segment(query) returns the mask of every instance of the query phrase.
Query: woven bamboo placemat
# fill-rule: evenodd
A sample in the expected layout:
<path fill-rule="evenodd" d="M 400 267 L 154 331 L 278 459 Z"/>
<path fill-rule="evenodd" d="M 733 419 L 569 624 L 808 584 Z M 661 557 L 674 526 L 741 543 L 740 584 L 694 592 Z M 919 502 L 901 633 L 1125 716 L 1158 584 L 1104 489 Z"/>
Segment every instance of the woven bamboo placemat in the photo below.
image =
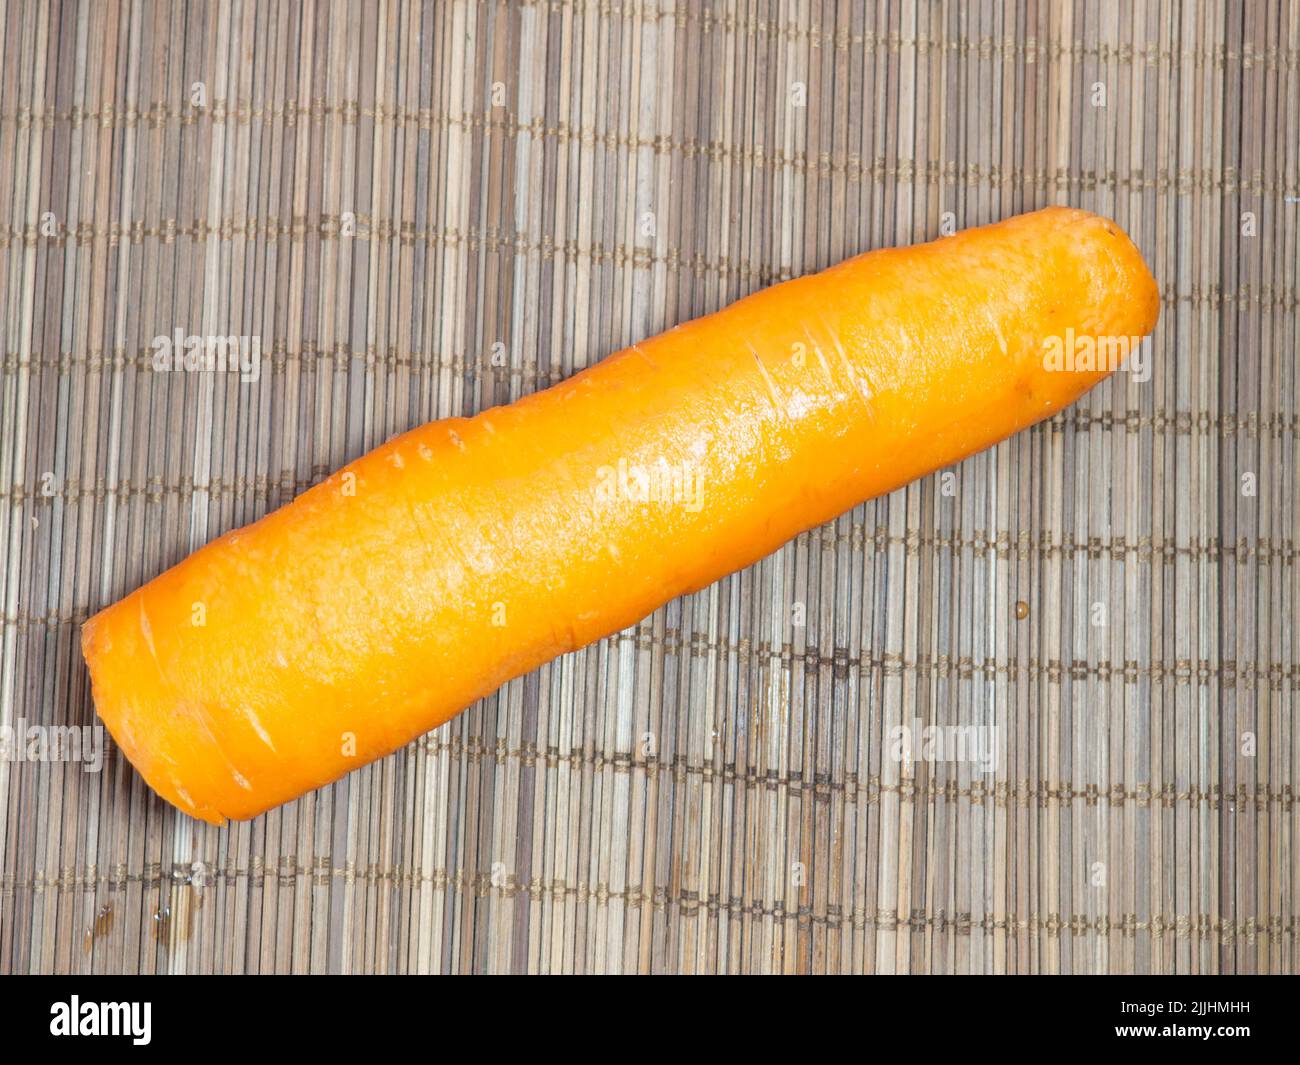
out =
<path fill-rule="evenodd" d="M 1297 969 L 1300 628 L 1297 623 L 1297 274 L 1300 226 L 1300 5 L 1296 2 L 790 2 L 0 3 L 0 483 L 1 721 L 10 727 L 90 725 L 94 719 L 77 634 L 84 618 L 223 531 L 250 521 L 394 433 L 434 417 L 472 412 L 548 385 L 620 347 L 767 285 L 875 247 L 913 242 L 1055 202 L 1110 214 L 1140 244 L 1164 295 L 1148 381 L 1122 373 L 1049 422 L 806 535 L 762 563 L 525 677 L 395 756 L 253 822 L 219 830 L 186 819 L 154 797 L 111 748 L 103 766 L 16 758 L 0 763 L 0 969 L 6 972 L 515 971 L 1285 972 Z M 259 379 L 152 371 L 153 338 L 176 334 L 260 337 Z M 898 727 L 984 727 L 993 762 L 893 757 Z"/>

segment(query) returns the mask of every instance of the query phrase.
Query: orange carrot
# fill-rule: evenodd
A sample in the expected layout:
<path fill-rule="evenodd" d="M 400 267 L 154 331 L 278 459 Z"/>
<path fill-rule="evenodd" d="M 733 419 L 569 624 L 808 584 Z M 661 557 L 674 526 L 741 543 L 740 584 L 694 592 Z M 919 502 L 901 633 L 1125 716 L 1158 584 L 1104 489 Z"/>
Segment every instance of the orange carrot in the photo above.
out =
<path fill-rule="evenodd" d="M 256 815 L 392 751 L 501 685 L 552 658 L 633 624 L 670 599 L 706 586 L 855 505 L 980 450 L 1060 410 L 1105 376 L 1117 354 L 1152 330 L 1158 314 L 1157 288 L 1133 243 L 1111 222 L 1079 210 L 1052 208 L 915 247 L 867 253 L 818 274 L 779 285 L 623 351 L 551 389 L 471 418 L 448 418 L 398 436 L 248 528 L 226 534 L 87 622 L 82 637 L 98 711 L 120 747 L 158 793 L 189 814 L 215 823 Z"/>

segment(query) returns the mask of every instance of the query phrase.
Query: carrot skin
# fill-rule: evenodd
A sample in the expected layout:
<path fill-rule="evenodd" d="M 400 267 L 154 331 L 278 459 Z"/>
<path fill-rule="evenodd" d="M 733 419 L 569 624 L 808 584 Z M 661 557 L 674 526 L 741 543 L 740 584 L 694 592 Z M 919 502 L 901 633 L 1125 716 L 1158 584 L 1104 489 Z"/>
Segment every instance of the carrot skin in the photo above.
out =
<path fill-rule="evenodd" d="M 1114 223 L 1081 210 L 1050 208 L 919 246 L 866 253 L 823 272 L 775 286 L 614 355 L 553 388 L 470 418 L 443 419 L 396 437 L 258 522 L 217 539 L 86 622 L 82 640 L 98 712 L 117 743 L 155 791 L 185 812 L 213 823 L 252 817 L 391 752 L 523 672 L 638 621 L 664 603 L 751 564 L 801 532 L 1004 438 L 1062 409 L 1104 377 L 1110 367 L 1058 369 L 1043 356 L 1055 337 L 1145 337 L 1159 316 L 1157 287 L 1136 248 Z"/>

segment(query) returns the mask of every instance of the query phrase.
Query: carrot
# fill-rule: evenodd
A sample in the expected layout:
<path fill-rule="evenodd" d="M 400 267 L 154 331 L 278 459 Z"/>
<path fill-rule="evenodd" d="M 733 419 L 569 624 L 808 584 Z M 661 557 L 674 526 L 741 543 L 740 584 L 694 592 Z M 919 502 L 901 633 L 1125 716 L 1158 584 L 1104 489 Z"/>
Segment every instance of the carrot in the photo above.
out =
<path fill-rule="evenodd" d="M 1157 288 L 1134 245 L 1112 222 L 1079 210 L 1051 208 L 914 247 L 874 252 L 752 295 L 723 310 L 623 350 L 553 388 L 470 418 L 446 418 L 398 436 L 251 526 L 224 535 L 87 622 L 82 635 L 97 709 L 117 743 L 155 791 L 187 813 L 215 823 L 254 816 L 394 750 L 521 673 L 638 621 L 662 604 L 750 564 L 801 532 L 1058 412 L 1107 374 L 1118 353 L 1151 331 L 1159 313 Z"/>

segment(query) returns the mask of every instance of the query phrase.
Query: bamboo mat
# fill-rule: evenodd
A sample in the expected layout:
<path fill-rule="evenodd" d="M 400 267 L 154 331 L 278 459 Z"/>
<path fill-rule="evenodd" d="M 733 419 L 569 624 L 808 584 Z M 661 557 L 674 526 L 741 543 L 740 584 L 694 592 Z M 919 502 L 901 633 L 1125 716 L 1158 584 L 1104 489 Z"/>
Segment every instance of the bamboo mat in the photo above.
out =
<path fill-rule="evenodd" d="M 1133 234 L 1162 285 L 1163 310 L 1145 383 L 1122 373 L 1049 422 L 804 536 L 760 564 L 513 683 L 404 751 L 260 819 L 220 830 L 188 820 L 151 795 L 126 762 L 0 761 L 0 970 L 7 972 L 1284 972 L 1297 970 L 1300 629 L 1296 270 L 1300 256 L 1300 2 L 734 2 L 0 3 L 0 575 L 3 725 L 82 726 L 95 720 L 77 638 L 83 619 L 225 530 L 249 522 L 400 429 L 526 395 L 630 343 L 764 286 L 855 254 L 1061 202 L 1108 213 Z M 260 376 L 155 372 L 152 342 L 176 333 L 260 338 Z M 981 727 L 993 759 L 925 759 L 919 729 Z M 900 725 L 913 728 L 913 760 L 897 757 Z"/>

